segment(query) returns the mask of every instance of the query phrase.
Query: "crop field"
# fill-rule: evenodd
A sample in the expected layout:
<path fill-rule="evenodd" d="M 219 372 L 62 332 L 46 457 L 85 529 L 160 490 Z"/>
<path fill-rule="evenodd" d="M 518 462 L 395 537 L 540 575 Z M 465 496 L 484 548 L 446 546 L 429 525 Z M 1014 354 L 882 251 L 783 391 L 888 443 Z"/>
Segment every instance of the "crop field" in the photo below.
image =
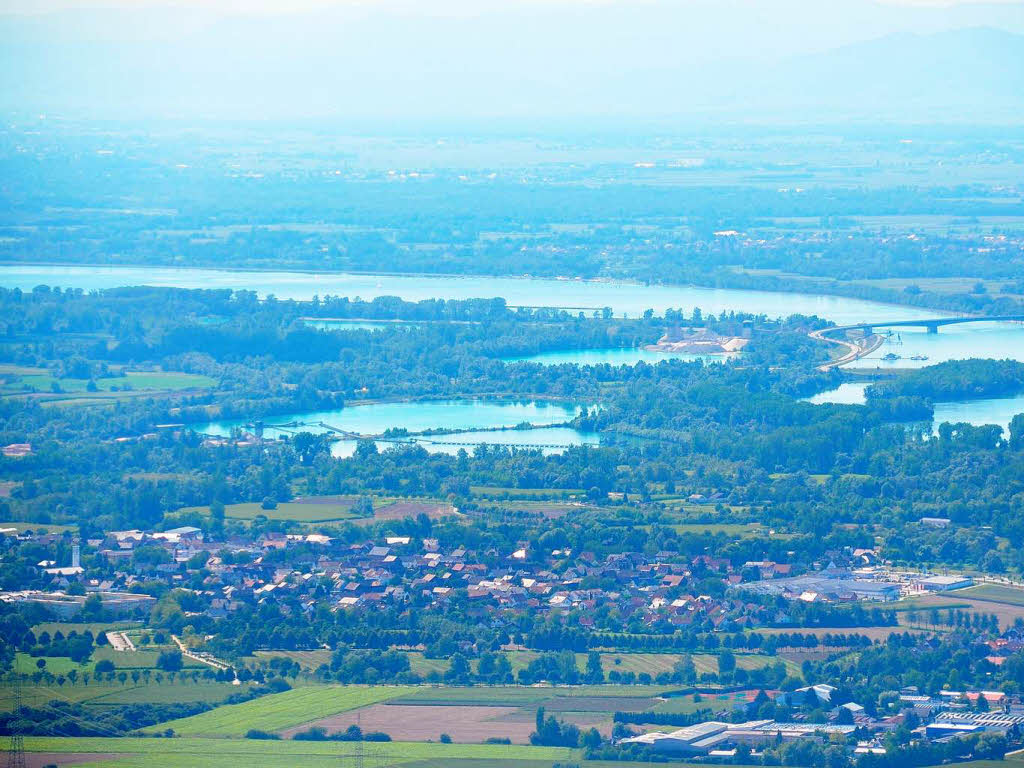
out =
<path fill-rule="evenodd" d="M 216 704 L 235 693 L 244 693 L 250 687 L 247 683 L 237 687 L 228 682 L 171 683 L 165 681 L 159 684 L 117 686 L 105 693 L 103 688 L 97 690 L 98 695 L 84 702 L 91 705 L 106 706 L 147 703 L 154 704 L 163 704 L 201 702 Z"/>
<path fill-rule="evenodd" d="M 291 651 L 256 651 L 254 656 L 249 658 L 257 662 L 267 662 L 271 659 L 277 657 L 287 658 L 298 663 L 303 670 L 315 670 L 323 664 L 330 664 L 332 652 L 324 649 L 317 650 Z"/>
<path fill-rule="evenodd" d="M 551 519 L 558 519 L 571 512 L 578 512 L 592 508 L 578 502 L 546 501 L 496 501 L 495 504 L 503 510 L 539 516 Z"/>
<path fill-rule="evenodd" d="M 533 489 L 496 486 L 482 486 L 472 485 L 469 490 L 473 496 L 491 498 L 530 499 L 563 499 L 573 496 L 583 496 L 586 492 L 582 489 Z"/>
<path fill-rule="evenodd" d="M 743 538 L 750 538 L 770 535 L 770 530 L 759 523 L 678 523 L 669 525 L 678 533 L 701 534 L 723 534 Z"/>
<path fill-rule="evenodd" d="M 310 726 L 324 727 L 329 733 L 341 732 L 352 725 L 358 725 L 365 731 L 382 731 L 398 741 L 438 741 L 442 732 L 448 735 L 455 743 L 484 743 L 489 738 L 506 738 L 516 744 L 528 744 L 530 735 L 535 729 L 536 709 L 504 706 L 462 706 L 418 705 L 383 703 L 347 712 L 283 731 L 282 736 L 287 738 Z M 594 712 L 581 711 L 559 712 L 559 718 L 584 729 L 594 726 L 607 735 L 611 734 L 612 720 L 610 711 L 602 710 Z"/>
<path fill-rule="evenodd" d="M 267 519 L 310 523 L 327 522 L 352 519 L 356 517 L 351 513 L 352 500 L 346 500 L 331 504 L 310 504 L 299 502 L 286 502 L 278 503 L 275 509 L 264 509 L 260 503 L 248 502 L 225 505 L 225 517 L 233 520 L 250 521 L 258 517 L 266 517 Z M 209 506 L 182 508 L 179 512 L 197 512 L 204 515 L 209 514 Z"/>
<path fill-rule="evenodd" d="M 447 659 L 426 658 L 422 652 L 410 652 L 408 655 L 410 663 L 410 668 L 412 672 L 420 675 L 425 676 L 433 672 L 444 673 L 450 666 L 450 661 Z M 475 670 L 478 665 L 478 662 L 475 661 L 470 664 Z"/>
<path fill-rule="evenodd" d="M 109 660 L 113 662 L 118 670 L 149 669 L 155 670 L 163 646 L 144 648 L 134 651 L 116 651 L 107 645 L 95 650 L 92 656 L 93 661 Z M 185 657 L 183 661 L 184 668 L 188 670 L 205 670 L 207 666 L 195 660 Z"/>
<path fill-rule="evenodd" d="M 956 598 L 968 598 L 979 601 L 988 601 L 1015 606 L 1024 606 L 1024 589 L 996 584 L 980 584 L 955 592 Z"/>
<path fill-rule="evenodd" d="M 237 686 L 224 682 L 182 680 L 179 675 L 173 683 L 167 677 L 158 682 L 151 676 L 148 682 L 142 679 L 137 683 L 129 677 L 125 683 L 90 680 L 87 685 L 81 675 L 92 667 L 90 663 L 87 667 L 79 667 L 79 676 L 74 684 L 66 679 L 63 685 L 57 682 L 34 684 L 28 683 L 23 687 L 22 694 L 26 704 L 38 706 L 55 700 L 101 706 L 151 703 L 155 704 L 199 701 L 216 704 L 230 695 L 247 689 L 248 685 Z M 3 685 L 0 689 L 0 711 L 9 711 L 12 701 L 10 688 Z M 67 674 L 50 670 L 54 674 Z"/>
<path fill-rule="evenodd" d="M 944 628 L 942 623 L 945 619 L 946 609 L 953 608 L 972 614 L 996 615 L 1002 628 L 1012 627 L 1018 618 L 1024 620 L 1024 604 L 1008 603 L 1002 600 L 994 600 L 990 598 L 975 598 L 968 595 L 966 590 L 950 593 L 942 593 L 916 597 L 909 604 L 902 606 L 898 616 L 900 623 L 920 627 L 930 626 L 930 612 L 934 608 L 940 611 L 940 630 Z M 917 622 L 911 622 L 911 611 L 917 611 Z"/>
<path fill-rule="evenodd" d="M 407 500 L 405 501 L 396 501 L 379 507 L 375 505 L 374 520 L 397 520 L 417 517 L 422 513 L 431 519 L 436 519 L 453 514 L 454 510 L 452 506 L 446 502 L 434 501 L 428 501 Z"/>
<path fill-rule="evenodd" d="M 690 714 L 701 709 L 708 709 L 717 710 L 729 705 L 733 697 L 739 694 L 703 694 L 695 697 L 691 694 L 683 696 L 674 696 L 659 702 L 652 708 L 653 712 L 664 714 Z"/>
<path fill-rule="evenodd" d="M 100 759 L 87 764 L 92 768 L 266 768 L 337 768 L 343 756 L 352 755 L 359 747 L 353 742 L 267 741 L 240 739 L 154 738 L 55 738 L 27 737 L 26 751 L 55 757 L 64 754 L 80 759 L 95 756 Z M 381 755 L 388 766 L 471 768 L 550 768 L 553 762 L 566 762 L 578 757 L 578 752 L 569 749 L 510 745 L 486 745 L 391 742 L 363 745 L 369 765 L 377 764 L 372 755 Z M 0 738 L 0 748 L 6 748 L 8 740 Z"/>
<path fill-rule="evenodd" d="M 8 522 L 0 522 L 0 528 L 15 528 L 20 533 L 29 530 L 36 532 L 61 533 L 77 530 L 77 526 L 71 525 L 62 525 L 37 523 L 18 521 L 12 521 Z M 12 487 L 16 484 L 4 484 Z"/>
<path fill-rule="evenodd" d="M 683 658 L 683 653 L 653 653 L 605 652 L 600 654 L 603 668 L 606 675 L 613 670 L 637 674 L 648 673 L 652 678 L 663 672 L 671 672 L 677 662 Z M 424 675 L 432 671 L 443 672 L 449 668 L 449 659 L 426 659 L 422 653 L 412 651 L 409 655 L 412 671 Z M 748 670 L 757 669 L 774 663 L 778 657 L 758 654 L 736 654 L 737 667 Z M 509 661 L 514 674 L 525 668 L 541 654 L 534 651 L 509 651 L 505 653 Z M 698 674 L 708 672 L 718 674 L 717 656 L 709 654 L 696 654 L 691 656 Z M 587 654 L 576 653 L 576 665 L 581 672 L 585 670 Z M 289 655 L 275 650 L 274 655 Z M 476 663 L 471 661 L 471 668 L 475 669 Z M 292 652 L 297 653 L 320 653 L 316 652 Z"/>
<path fill-rule="evenodd" d="M 404 704 L 456 706 L 535 706 L 540 705 L 565 711 L 580 711 L 582 704 L 576 703 L 576 699 L 597 698 L 612 700 L 654 699 L 666 690 L 666 686 L 648 685 L 583 685 L 567 687 L 544 686 L 530 687 L 503 686 L 447 687 L 418 687 L 401 696 L 391 700 L 395 704 Z M 624 705 L 621 701 L 609 701 L 617 709 L 622 709 Z"/>
<path fill-rule="evenodd" d="M 797 633 L 808 635 L 813 635 L 820 638 L 826 635 L 849 634 L 861 635 L 873 640 L 884 640 L 892 634 L 901 634 L 905 632 L 915 633 L 926 630 L 900 625 L 899 626 L 865 627 L 841 627 L 825 628 L 821 627 L 781 628 L 760 628 L 751 630 L 751 633 L 765 636 L 772 635 Z"/>
<path fill-rule="evenodd" d="M 248 502 L 225 505 L 225 516 L 230 519 L 245 521 L 250 521 L 258 517 L 264 517 L 268 519 L 312 524 L 347 520 L 365 522 L 376 520 L 389 520 L 415 517 L 422 513 L 436 519 L 452 513 L 452 507 L 446 502 L 430 500 L 404 500 L 391 497 L 373 497 L 374 517 L 360 518 L 351 511 L 357 499 L 353 496 L 312 496 L 279 503 L 274 509 L 264 509 L 259 502 Z M 178 513 L 196 512 L 203 515 L 209 515 L 209 506 L 179 508 Z"/>
<path fill-rule="evenodd" d="M 159 391 L 175 391 L 193 389 L 207 389 L 215 386 L 217 382 L 208 376 L 179 372 L 126 372 L 125 376 L 99 378 L 94 381 L 99 392 L 115 392 L 129 386 L 130 390 Z M 30 390 L 42 392 L 51 392 L 55 384 L 65 393 L 87 393 L 88 379 L 55 378 L 48 372 L 24 374 L 17 376 L 2 387 L 4 392 L 16 392 Z"/>
<path fill-rule="evenodd" d="M 407 687 L 391 686 L 366 687 L 362 686 L 310 686 L 270 695 L 236 705 L 229 705 L 190 717 L 159 724 L 154 730 L 159 731 L 169 728 L 183 736 L 242 737 L 250 728 L 274 732 L 405 695 L 413 689 Z"/>
<path fill-rule="evenodd" d="M 55 657 L 49 656 L 35 657 L 23 652 L 18 652 L 15 656 L 14 670 L 20 675 L 30 675 L 40 669 L 37 663 L 41 661 L 46 665 L 42 668 L 54 675 L 64 675 L 73 670 L 80 673 L 93 671 L 94 662 L 90 661 L 81 664 L 73 661 L 68 657 Z"/>

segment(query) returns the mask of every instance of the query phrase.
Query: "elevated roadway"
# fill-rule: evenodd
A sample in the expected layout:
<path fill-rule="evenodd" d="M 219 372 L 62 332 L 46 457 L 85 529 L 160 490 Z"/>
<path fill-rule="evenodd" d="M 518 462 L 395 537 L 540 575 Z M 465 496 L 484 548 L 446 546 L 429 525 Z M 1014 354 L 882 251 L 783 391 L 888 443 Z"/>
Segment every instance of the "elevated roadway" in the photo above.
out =
<path fill-rule="evenodd" d="M 885 339 L 873 331 L 878 328 L 924 327 L 928 334 L 937 334 L 940 327 L 959 324 L 983 322 L 1024 322 L 1024 315 L 1002 315 L 1000 316 L 978 316 L 952 317 L 884 322 L 869 322 L 835 326 L 810 332 L 809 336 L 817 340 L 842 346 L 846 351 L 841 357 L 819 366 L 817 370 L 826 371 L 841 366 L 868 355 L 877 350 Z M 865 337 L 860 340 L 852 340 L 845 338 L 833 338 L 833 334 L 844 334 L 856 330 L 862 331 Z"/>

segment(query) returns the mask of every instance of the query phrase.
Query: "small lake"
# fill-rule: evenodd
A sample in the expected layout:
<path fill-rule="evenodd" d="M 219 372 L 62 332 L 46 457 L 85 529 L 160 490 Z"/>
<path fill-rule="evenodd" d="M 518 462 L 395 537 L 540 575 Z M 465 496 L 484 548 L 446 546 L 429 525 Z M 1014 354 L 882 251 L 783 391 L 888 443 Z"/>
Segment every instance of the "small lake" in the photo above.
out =
<path fill-rule="evenodd" d="M 455 399 L 451 400 L 391 402 L 349 406 L 341 409 L 290 414 L 265 418 L 264 437 L 273 438 L 301 431 L 320 433 L 329 431 L 327 426 L 357 435 L 379 435 L 392 428 L 403 428 L 413 433 L 433 429 L 459 429 L 468 431 L 452 434 L 414 437 L 429 451 L 456 453 L 460 448 L 484 443 L 506 445 L 544 445 L 549 453 L 564 450 L 564 446 L 598 442 L 598 437 L 569 428 L 552 426 L 570 421 L 582 412 L 582 407 L 565 403 L 538 401 L 505 401 L 478 399 Z M 240 428 L 249 422 L 242 420 L 226 420 L 196 426 L 196 430 L 210 435 L 229 436 L 233 428 Z M 356 440 L 343 440 L 332 444 L 332 454 L 342 456 L 349 455 L 355 450 Z M 508 429 L 526 422 L 541 428 L 528 430 Z M 381 441 L 378 446 L 383 450 L 392 443 Z"/>
<path fill-rule="evenodd" d="M 996 424 L 1007 430 L 1010 422 L 1015 415 L 1024 412 L 1024 394 L 1011 397 L 979 399 L 954 402 L 938 402 L 934 404 L 933 432 L 937 433 L 938 427 L 942 422 L 957 423 L 967 423 L 977 426 L 988 424 Z M 814 404 L 840 404 L 861 405 L 865 403 L 865 390 L 870 382 L 845 382 L 835 389 L 803 399 Z"/>
<path fill-rule="evenodd" d="M 811 397 L 804 398 L 804 401 L 814 404 L 837 404 L 862 405 L 866 403 L 865 392 L 869 382 L 844 382 L 838 388 L 817 394 Z"/>
<path fill-rule="evenodd" d="M 405 330 L 413 329 L 419 327 L 416 323 L 364 320 L 319 320 L 305 319 L 304 324 L 308 327 L 320 330 L 333 331 L 363 330 L 376 331 L 395 328 Z"/>
<path fill-rule="evenodd" d="M 974 425 L 996 424 L 1002 427 L 1007 437 L 1009 424 L 1014 416 L 1024 412 L 1024 394 L 1006 398 L 997 398 L 941 403 L 935 403 L 934 430 L 937 434 L 938 425 L 944 422 L 955 423 L 965 422 Z"/>
<path fill-rule="evenodd" d="M 587 433 L 565 427 L 541 427 L 532 430 L 473 431 L 454 434 L 412 438 L 410 442 L 420 445 L 429 452 L 456 455 L 461 449 L 473 454 L 475 447 L 481 444 L 499 446 L 514 446 L 522 448 L 538 448 L 546 455 L 564 452 L 567 447 L 579 445 L 600 445 L 600 439 L 597 433 Z M 343 458 L 353 455 L 357 446 L 357 441 L 344 440 L 333 443 L 331 449 L 332 456 Z M 387 441 L 377 441 L 378 450 L 383 451 L 400 444 Z"/>
<path fill-rule="evenodd" d="M 705 355 L 651 351 L 640 348 L 606 348 L 599 349 L 563 350 L 546 352 L 524 357 L 503 358 L 507 362 L 532 362 L 547 365 L 569 364 L 590 365 L 606 364 L 611 366 L 632 365 L 642 361 L 654 365 L 660 362 L 672 359 L 721 363 L 734 357 L 734 355 Z"/>

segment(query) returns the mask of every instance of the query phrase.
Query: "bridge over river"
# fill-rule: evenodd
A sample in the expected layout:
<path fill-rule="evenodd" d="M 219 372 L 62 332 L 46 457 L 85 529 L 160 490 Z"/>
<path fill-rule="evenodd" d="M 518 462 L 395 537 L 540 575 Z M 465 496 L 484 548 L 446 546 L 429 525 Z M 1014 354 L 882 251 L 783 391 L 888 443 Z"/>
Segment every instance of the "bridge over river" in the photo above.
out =
<path fill-rule="evenodd" d="M 831 331 L 863 330 L 866 335 L 872 335 L 874 328 L 879 327 L 889 328 L 900 327 L 925 327 L 928 334 L 937 334 L 940 327 L 950 325 L 983 322 L 1024 322 L 1024 315 L 1002 315 L 1000 316 L 983 316 L 952 317 L 918 320 L 909 320 L 889 322 L 864 323 L 840 326 L 829 329 Z"/>
<path fill-rule="evenodd" d="M 966 316 L 884 322 L 865 322 L 832 327 L 810 332 L 809 337 L 828 343 L 839 344 L 847 350 L 842 357 L 819 366 L 819 370 L 825 371 L 841 366 L 870 354 L 879 348 L 883 342 L 883 338 L 873 332 L 878 328 L 923 327 L 928 334 L 937 334 L 940 327 L 959 324 L 985 322 L 1024 322 L 1024 315 L 999 315 L 997 316 Z M 845 334 L 855 330 L 863 331 L 864 338 L 860 340 L 851 340 L 844 338 L 833 338 L 832 334 Z"/>

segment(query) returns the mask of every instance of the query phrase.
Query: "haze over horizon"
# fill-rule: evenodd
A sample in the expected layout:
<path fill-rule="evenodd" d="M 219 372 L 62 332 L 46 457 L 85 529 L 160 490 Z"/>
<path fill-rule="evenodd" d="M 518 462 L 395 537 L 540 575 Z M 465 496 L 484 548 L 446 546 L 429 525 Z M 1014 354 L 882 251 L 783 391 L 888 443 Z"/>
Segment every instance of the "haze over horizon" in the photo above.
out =
<path fill-rule="evenodd" d="M 423 8 L 400 2 L 311 3 L 294 12 L 268 14 L 280 5 L 263 3 L 168 6 L 156 3 L 101 9 L 78 3 L 56 3 L 25 16 L 16 1 L 4 3 L 0 19 L 0 109 L 14 113 L 44 112 L 89 118 L 275 119 L 426 119 L 719 118 L 797 122 L 834 118 L 923 122 L 1017 123 L 1024 114 L 1024 3 L 808 2 L 804 0 L 642 3 L 531 0 L 470 5 L 454 1 Z"/>

